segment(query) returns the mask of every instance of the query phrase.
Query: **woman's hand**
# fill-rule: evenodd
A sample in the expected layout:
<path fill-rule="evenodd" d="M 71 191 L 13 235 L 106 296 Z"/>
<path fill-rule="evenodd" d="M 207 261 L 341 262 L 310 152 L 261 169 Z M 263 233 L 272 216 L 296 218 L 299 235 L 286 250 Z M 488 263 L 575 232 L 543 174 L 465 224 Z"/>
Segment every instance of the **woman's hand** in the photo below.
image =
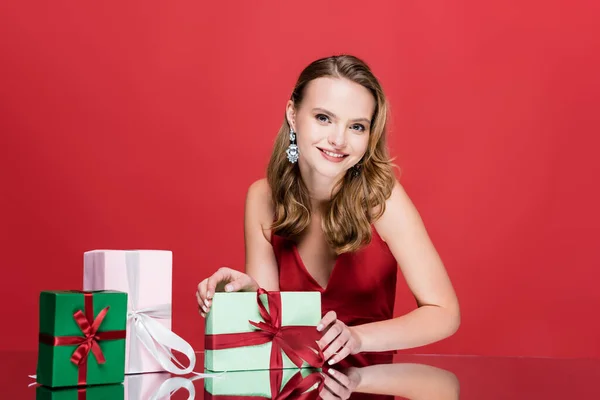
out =
<path fill-rule="evenodd" d="M 323 372 L 324 378 L 324 386 L 319 395 L 322 400 L 330 400 L 348 399 L 360 382 L 360 373 L 358 368 L 351 368 L 347 369 L 342 372 L 329 368 L 328 367 L 327 372 Z"/>
<path fill-rule="evenodd" d="M 248 275 L 239 271 L 226 267 L 220 267 L 213 275 L 199 283 L 196 295 L 199 307 L 199 311 L 202 317 L 206 317 L 206 315 L 210 310 L 214 293 L 223 291 L 227 292 L 244 291 L 256 291 L 259 287 L 255 280 Z"/>
<path fill-rule="evenodd" d="M 351 354 L 356 354 L 360 352 L 361 342 L 358 336 L 351 327 L 346 326 L 343 322 L 337 319 L 337 314 L 333 311 L 329 311 L 322 319 L 316 329 L 325 332 L 317 344 L 324 350 L 324 358 L 330 365 L 337 363 Z"/>

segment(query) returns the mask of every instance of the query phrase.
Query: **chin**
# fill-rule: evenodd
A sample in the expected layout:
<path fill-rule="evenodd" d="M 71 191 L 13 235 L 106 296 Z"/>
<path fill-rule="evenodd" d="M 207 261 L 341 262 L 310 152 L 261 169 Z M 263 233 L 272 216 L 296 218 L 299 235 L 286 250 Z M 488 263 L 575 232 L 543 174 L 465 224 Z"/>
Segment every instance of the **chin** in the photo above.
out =
<path fill-rule="evenodd" d="M 320 175 L 330 178 L 336 178 L 342 176 L 347 172 L 347 168 L 341 166 L 335 165 L 321 165 L 316 165 L 315 171 Z"/>

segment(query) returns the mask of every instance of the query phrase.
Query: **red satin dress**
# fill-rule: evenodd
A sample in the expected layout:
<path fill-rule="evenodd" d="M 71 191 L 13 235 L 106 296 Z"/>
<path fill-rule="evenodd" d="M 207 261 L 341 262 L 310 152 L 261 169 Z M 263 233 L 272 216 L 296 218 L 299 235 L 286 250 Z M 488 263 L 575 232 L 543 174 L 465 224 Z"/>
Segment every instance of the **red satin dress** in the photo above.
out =
<path fill-rule="evenodd" d="M 322 316 L 331 310 L 335 311 L 339 320 L 350 326 L 385 320 L 392 318 L 395 299 L 398 265 L 389 248 L 373 227 L 372 242 L 354 253 L 344 253 L 337 258 L 327 286 L 323 289 L 309 273 L 302 260 L 294 242 L 273 233 L 271 241 L 279 268 L 279 282 L 281 291 L 321 291 Z M 358 367 L 375 364 L 391 363 L 394 351 L 373 353 L 361 353 L 349 356 L 336 365 L 341 368 L 352 366 Z"/>

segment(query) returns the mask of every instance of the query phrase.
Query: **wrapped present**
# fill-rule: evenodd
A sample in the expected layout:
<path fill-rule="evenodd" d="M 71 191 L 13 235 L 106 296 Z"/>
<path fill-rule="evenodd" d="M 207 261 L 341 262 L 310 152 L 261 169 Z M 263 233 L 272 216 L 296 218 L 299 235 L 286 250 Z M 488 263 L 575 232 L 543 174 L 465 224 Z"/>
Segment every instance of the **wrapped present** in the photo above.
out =
<path fill-rule="evenodd" d="M 89 386 L 77 388 L 62 388 L 54 389 L 43 386 L 38 386 L 36 389 L 36 400 L 124 400 L 124 388 L 122 384 L 111 384 L 109 385 L 103 385 Z"/>
<path fill-rule="evenodd" d="M 149 250 L 95 250 L 84 253 L 84 289 L 89 290 L 111 289 L 128 292 L 127 336 L 125 374 L 166 371 L 176 374 L 186 374 L 192 371 L 195 365 L 195 353 L 190 344 L 171 331 L 172 263 L 172 255 L 171 251 Z M 174 358 L 171 350 L 176 350 L 188 358 L 189 364 L 186 368 Z"/>
<path fill-rule="evenodd" d="M 264 370 L 227 372 L 218 377 L 204 380 L 204 400 L 260 400 L 264 399 L 273 400 L 317 400 L 320 392 L 324 385 L 324 378 L 318 369 L 304 368 L 299 370 L 295 369 Z"/>
<path fill-rule="evenodd" d="M 317 343 L 322 334 L 315 329 L 321 318 L 320 292 L 268 292 L 262 288 L 255 292 L 215 293 L 210 310 L 206 318 L 205 333 L 205 369 L 212 371 L 231 371 L 315 367 L 320 367 L 323 363 L 323 354 Z"/>
<path fill-rule="evenodd" d="M 122 383 L 124 379 L 125 337 L 127 305 L 127 293 L 112 291 L 83 292 L 77 291 L 43 291 L 40 295 L 39 317 L 39 340 L 37 374 L 37 381 L 43 385 L 55 388 L 69 386 Z"/>

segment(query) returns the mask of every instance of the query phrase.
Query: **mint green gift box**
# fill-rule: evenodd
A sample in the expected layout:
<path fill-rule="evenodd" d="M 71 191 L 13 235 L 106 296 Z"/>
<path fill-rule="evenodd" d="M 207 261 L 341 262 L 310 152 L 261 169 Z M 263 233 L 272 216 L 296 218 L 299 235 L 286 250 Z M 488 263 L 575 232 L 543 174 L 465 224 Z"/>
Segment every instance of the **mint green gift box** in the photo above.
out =
<path fill-rule="evenodd" d="M 295 375 L 299 373 L 303 379 L 312 374 L 320 374 L 320 370 L 313 368 L 304 368 L 300 369 L 284 369 L 279 371 L 282 375 L 281 382 L 278 393 L 272 393 L 271 387 L 274 376 L 275 370 L 265 370 L 243 371 L 226 372 L 213 378 L 204 379 L 204 398 L 211 400 L 219 400 L 219 396 L 252 397 L 257 397 L 257 399 L 276 399 L 281 392 Z M 305 392 L 310 392 L 318 388 L 317 382 Z"/>
<path fill-rule="evenodd" d="M 205 335 L 214 335 L 252 332 L 258 330 L 248 321 L 259 322 L 263 321 L 257 301 L 257 292 L 235 292 L 231 293 L 215 293 L 212 301 L 211 308 L 206 318 Z M 270 360 L 272 343 L 216 350 L 210 350 L 207 337 L 205 349 L 205 369 L 212 371 L 231 371 L 266 370 L 270 368 Z M 281 300 L 281 326 L 303 326 L 316 328 L 321 319 L 321 292 L 279 292 Z M 282 358 L 283 368 L 298 368 L 283 351 Z M 261 293 L 260 302 L 269 310 L 267 295 Z M 309 363 L 303 362 L 302 368 L 310 367 Z"/>

